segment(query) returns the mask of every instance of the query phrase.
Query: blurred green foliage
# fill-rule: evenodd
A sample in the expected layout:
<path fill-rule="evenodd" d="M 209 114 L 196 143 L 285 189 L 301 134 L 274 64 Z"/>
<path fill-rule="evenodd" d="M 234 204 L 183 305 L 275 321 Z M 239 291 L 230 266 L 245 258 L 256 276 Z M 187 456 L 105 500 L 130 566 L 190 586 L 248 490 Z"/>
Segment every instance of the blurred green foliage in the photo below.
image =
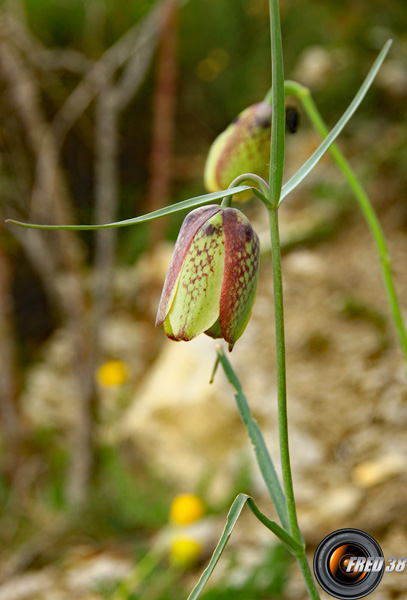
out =
<path fill-rule="evenodd" d="M 141 556 L 147 551 L 150 536 L 158 532 L 167 522 L 172 493 L 169 486 L 157 477 L 146 467 L 135 467 L 125 461 L 118 447 L 101 447 L 98 451 L 98 468 L 86 503 L 80 511 L 72 510 L 67 504 L 65 493 L 69 452 L 54 430 L 43 428 L 35 431 L 30 443 L 30 464 L 27 471 L 28 479 L 25 483 L 26 489 L 18 491 L 0 472 L 0 545 L 8 554 L 16 552 L 26 557 L 24 567 L 30 569 L 62 559 L 69 547 L 85 540 L 96 548 L 103 547 L 107 540 L 114 540 L 125 545 Z M 0 551 L 0 560 L 6 560 L 7 556 Z"/>
<path fill-rule="evenodd" d="M 282 597 L 287 581 L 292 558 L 284 547 L 276 544 L 269 547 L 266 551 L 262 563 L 255 567 L 246 579 L 241 583 L 233 583 L 233 579 L 228 585 L 218 585 L 214 588 L 202 594 L 203 600 L 248 600 L 262 600 L 265 598 L 278 598 Z"/>

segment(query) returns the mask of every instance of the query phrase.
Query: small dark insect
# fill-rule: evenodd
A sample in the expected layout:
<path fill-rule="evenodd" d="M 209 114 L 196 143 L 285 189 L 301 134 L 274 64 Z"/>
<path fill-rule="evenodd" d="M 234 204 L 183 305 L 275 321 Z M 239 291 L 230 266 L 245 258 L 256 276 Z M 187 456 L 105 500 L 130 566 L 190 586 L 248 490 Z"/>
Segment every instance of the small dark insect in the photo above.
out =
<path fill-rule="evenodd" d="M 297 130 L 299 123 L 299 115 L 297 109 L 293 107 L 287 107 L 286 110 L 285 122 L 286 126 L 286 130 L 290 132 L 291 133 L 295 133 Z"/>

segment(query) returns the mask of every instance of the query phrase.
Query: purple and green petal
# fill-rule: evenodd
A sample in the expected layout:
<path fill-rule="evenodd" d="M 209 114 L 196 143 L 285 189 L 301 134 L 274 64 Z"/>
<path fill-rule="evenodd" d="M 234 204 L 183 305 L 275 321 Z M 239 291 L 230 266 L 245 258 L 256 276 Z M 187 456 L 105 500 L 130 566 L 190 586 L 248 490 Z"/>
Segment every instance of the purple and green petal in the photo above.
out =
<path fill-rule="evenodd" d="M 155 326 L 159 326 L 163 323 L 172 305 L 177 288 L 183 263 L 196 233 L 204 223 L 214 215 L 220 211 L 219 205 L 210 205 L 212 206 L 200 207 L 190 212 L 184 220 L 175 245 L 174 251 L 166 277 L 158 309 Z"/>
<path fill-rule="evenodd" d="M 219 211 L 202 225 L 195 235 L 184 258 L 175 297 L 169 311 L 168 316 L 173 335 L 177 339 L 189 341 L 210 328 L 219 317 L 219 309 L 225 262 L 225 242 L 222 219 L 223 211 Z"/>
<path fill-rule="evenodd" d="M 220 300 L 219 323 L 224 338 L 229 344 L 230 351 L 234 344 L 243 333 L 249 320 L 257 289 L 259 265 L 259 240 L 249 221 L 241 211 L 231 208 L 222 210 L 225 241 L 225 268 Z"/>
<path fill-rule="evenodd" d="M 165 332 L 168 338 L 174 341 L 182 341 L 176 337 L 175 336 L 172 329 L 169 319 L 168 315 L 163 322 Z"/>
<path fill-rule="evenodd" d="M 204 331 L 205 334 L 214 339 L 224 338 L 223 337 L 223 335 L 221 329 L 220 330 L 219 317 L 214 324 L 208 329 Z"/>
<path fill-rule="evenodd" d="M 250 172 L 266 178 L 268 173 L 269 152 L 271 129 L 271 108 L 269 104 L 262 102 L 246 108 L 216 139 L 211 146 L 206 163 L 204 177 L 206 189 L 211 193 L 228 187 L 233 180 L 240 174 Z"/>

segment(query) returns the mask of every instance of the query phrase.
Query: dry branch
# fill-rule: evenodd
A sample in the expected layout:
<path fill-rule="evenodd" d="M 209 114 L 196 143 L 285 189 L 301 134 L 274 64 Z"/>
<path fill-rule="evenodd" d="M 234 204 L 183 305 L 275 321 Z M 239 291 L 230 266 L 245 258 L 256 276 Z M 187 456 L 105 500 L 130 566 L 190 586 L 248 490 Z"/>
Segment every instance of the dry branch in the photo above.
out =
<path fill-rule="evenodd" d="M 6 461 L 6 469 L 12 474 L 18 464 L 23 437 L 23 433 L 17 410 L 17 396 L 16 355 L 13 330 L 13 313 L 11 291 L 11 267 L 3 248 L 0 241 L 0 367 L 0 420 L 3 436 L 6 443 L 6 450 L 8 454 Z"/>
<path fill-rule="evenodd" d="M 168 0 L 166 4 L 167 16 L 162 28 L 158 55 L 156 81 L 153 105 L 152 147 L 151 151 L 150 162 L 149 212 L 159 209 L 167 204 L 171 181 L 171 157 L 173 126 L 175 107 L 176 61 L 177 11 L 178 4 L 176 0 Z M 153 245 L 160 240 L 163 235 L 163 229 L 165 225 L 163 220 L 157 220 L 151 224 L 151 241 Z"/>

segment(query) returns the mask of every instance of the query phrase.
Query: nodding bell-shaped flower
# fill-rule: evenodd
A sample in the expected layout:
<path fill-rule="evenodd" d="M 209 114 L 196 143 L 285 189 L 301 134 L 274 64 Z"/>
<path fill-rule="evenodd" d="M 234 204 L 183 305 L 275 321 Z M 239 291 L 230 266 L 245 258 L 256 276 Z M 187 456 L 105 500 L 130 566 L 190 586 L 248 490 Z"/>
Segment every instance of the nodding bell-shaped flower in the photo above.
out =
<path fill-rule="evenodd" d="M 235 178 L 244 173 L 253 173 L 267 180 L 269 171 L 271 126 L 272 110 L 271 106 L 264 101 L 250 106 L 240 113 L 236 119 L 216 138 L 211 147 L 206 161 L 204 177 L 205 185 L 208 192 L 216 192 L 227 188 Z M 297 130 L 299 118 L 297 110 L 293 107 L 286 107 L 286 130 L 293 134 Z M 252 194 L 243 193 L 236 196 L 237 201 L 244 199 Z"/>
<path fill-rule="evenodd" d="M 270 105 L 264 101 L 250 106 L 240 113 L 236 119 L 216 138 L 210 149 L 205 166 L 204 179 L 206 189 L 210 192 L 226 189 L 235 178 L 241 174 L 250 172 L 267 179 L 269 169 L 271 124 L 271 118 L 272 110 Z M 246 194 L 241 194 L 236 198 L 240 199 Z"/>
<path fill-rule="evenodd" d="M 190 341 L 203 332 L 214 338 L 223 338 L 228 342 L 230 351 L 237 340 L 243 333 L 249 320 L 257 289 L 259 262 L 259 239 L 245 215 L 237 209 L 217 206 L 208 206 L 196 209 L 189 213 L 184 221 L 179 234 L 165 281 L 157 313 L 156 326 L 163 324 L 168 337 L 177 341 Z"/>

